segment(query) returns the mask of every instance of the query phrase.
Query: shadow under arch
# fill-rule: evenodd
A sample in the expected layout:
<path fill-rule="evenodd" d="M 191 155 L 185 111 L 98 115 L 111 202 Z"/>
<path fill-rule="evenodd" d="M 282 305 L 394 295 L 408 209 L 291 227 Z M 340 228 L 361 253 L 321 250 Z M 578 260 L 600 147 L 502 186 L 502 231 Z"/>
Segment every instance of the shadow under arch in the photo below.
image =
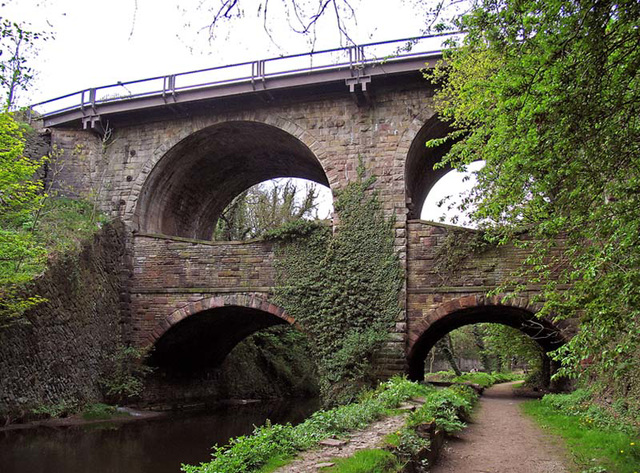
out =
<path fill-rule="evenodd" d="M 431 139 L 442 138 L 453 130 L 448 124 L 437 117 L 434 116 L 427 120 L 412 141 L 405 161 L 405 189 L 409 220 L 420 219 L 423 205 L 430 190 L 441 177 L 451 170 L 450 165 L 435 170 L 434 167 L 451 148 L 452 143 L 448 142 L 434 148 L 426 148 L 426 142 Z"/>
<path fill-rule="evenodd" d="M 519 307 L 504 305 L 483 305 L 455 310 L 446 314 L 429 324 L 409 348 L 408 355 L 409 379 L 416 381 L 424 380 L 424 362 L 430 350 L 435 346 L 436 342 L 450 332 L 463 326 L 481 323 L 497 323 L 515 328 L 527 335 L 539 344 L 545 354 L 562 346 L 565 341 L 558 328 L 546 320 L 537 318 L 532 311 Z"/>
<path fill-rule="evenodd" d="M 289 133 L 277 127 L 260 122 L 244 121 L 230 121 L 213 125 L 193 133 L 176 144 L 158 161 L 143 184 L 134 214 L 134 220 L 139 231 L 206 240 L 210 239 L 217 219 L 226 206 L 240 193 L 258 183 L 275 178 L 287 177 L 307 179 L 329 187 L 329 182 L 320 162 L 307 145 Z"/>
<path fill-rule="evenodd" d="M 221 297 L 213 297 L 204 299 L 177 310 L 161 321 L 153 332 L 153 349 L 147 361 L 149 365 L 156 367 L 171 375 L 186 376 L 196 374 L 218 366 L 238 343 L 258 330 L 277 325 L 295 325 L 295 321 L 281 308 L 260 297 L 241 295 L 229 295 Z"/>

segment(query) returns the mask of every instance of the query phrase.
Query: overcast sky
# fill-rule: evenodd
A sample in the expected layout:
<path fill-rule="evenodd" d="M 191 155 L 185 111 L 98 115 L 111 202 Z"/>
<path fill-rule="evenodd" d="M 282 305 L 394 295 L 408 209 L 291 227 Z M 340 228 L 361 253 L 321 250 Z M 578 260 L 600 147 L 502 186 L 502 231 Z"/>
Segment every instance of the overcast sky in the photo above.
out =
<path fill-rule="evenodd" d="M 285 21 L 273 22 L 271 30 L 273 40 L 266 34 L 254 8 L 246 8 L 244 18 L 218 30 L 215 38 L 211 41 L 208 29 L 211 14 L 206 7 L 216 7 L 218 0 L 59 0 L 0 0 L 0 16 L 23 25 L 25 29 L 51 32 L 53 39 L 41 44 L 39 53 L 29 63 L 39 73 L 29 93 L 18 98 L 20 104 L 34 103 L 88 88 L 149 77 L 265 58 L 341 46 L 334 19 L 328 14 L 318 23 L 314 45 L 309 38 L 291 33 Z M 353 40 L 360 44 L 369 42 L 403 38 L 419 35 L 424 27 L 424 16 L 416 6 L 418 0 L 393 1 L 387 0 L 351 0 L 356 16 L 352 19 L 346 17 Z M 434 204 L 460 185 L 461 177 L 448 176 L 448 180 L 441 182 L 431 195 L 422 216 L 434 220 L 443 212 Z M 281 2 L 269 2 L 272 18 L 282 18 Z M 254 0 L 243 0 L 244 5 L 258 5 Z"/>

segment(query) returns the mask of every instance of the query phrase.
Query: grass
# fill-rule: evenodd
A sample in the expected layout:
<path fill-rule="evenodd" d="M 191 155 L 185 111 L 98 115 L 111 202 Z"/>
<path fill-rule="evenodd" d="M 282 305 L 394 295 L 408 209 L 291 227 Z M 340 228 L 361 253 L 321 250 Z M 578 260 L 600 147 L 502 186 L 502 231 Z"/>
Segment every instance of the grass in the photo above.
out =
<path fill-rule="evenodd" d="M 592 419 L 570 414 L 560 410 L 550 402 L 544 399 L 540 401 L 529 401 L 523 404 L 523 411 L 535 419 L 539 425 L 564 439 L 576 465 L 584 473 L 614 472 L 619 473 L 640 473 L 640 440 L 637 435 L 632 435 L 626 432 L 611 430 L 595 425 Z"/>
<path fill-rule="evenodd" d="M 346 458 L 341 458 L 329 460 L 336 464 L 331 467 L 322 468 L 320 471 L 328 473 L 388 473 L 400 471 L 402 467 L 395 455 L 388 451 L 380 449 L 367 449 L 356 452 L 353 456 Z"/>
<path fill-rule="evenodd" d="M 257 470 L 257 473 L 271 473 L 275 471 L 279 468 L 288 464 L 292 461 L 293 457 L 292 455 L 280 455 L 269 458 L 263 466 Z"/>
<path fill-rule="evenodd" d="M 469 383 L 476 384 L 482 387 L 487 388 L 495 384 L 518 380 L 522 379 L 523 375 L 516 373 L 500 373 L 470 372 L 457 376 L 451 371 L 441 371 L 434 373 L 429 373 L 425 376 L 427 381 L 437 381 L 463 383 Z"/>
<path fill-rule="evenodd" d="M 90 404 L 85 407 L 81 415 L 84 420 L 107 420 L 111 419 L 115 417 L 125 417 L 130 415 L 125 412 L 118 411 L 116 407 L 101 403 L 96 403 L 94 404 Z"/>

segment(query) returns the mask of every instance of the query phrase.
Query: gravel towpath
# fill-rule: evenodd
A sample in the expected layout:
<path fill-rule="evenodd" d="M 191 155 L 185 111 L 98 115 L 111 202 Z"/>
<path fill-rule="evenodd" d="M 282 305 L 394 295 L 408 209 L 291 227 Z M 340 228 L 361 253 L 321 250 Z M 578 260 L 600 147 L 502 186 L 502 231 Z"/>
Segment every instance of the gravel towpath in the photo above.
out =
<path fill-rule="evenodd" d="M 519 404 L 524 401 L 512 395 L 512 383 L 504 383 L 486 390 L 480 400 L 472 423 L 456 437 L 448 440 L 436 465 L 431 469 L 432 473 L 569 473 L 566 451 L 557 439 L 546 434 L 521 412 Z"/>

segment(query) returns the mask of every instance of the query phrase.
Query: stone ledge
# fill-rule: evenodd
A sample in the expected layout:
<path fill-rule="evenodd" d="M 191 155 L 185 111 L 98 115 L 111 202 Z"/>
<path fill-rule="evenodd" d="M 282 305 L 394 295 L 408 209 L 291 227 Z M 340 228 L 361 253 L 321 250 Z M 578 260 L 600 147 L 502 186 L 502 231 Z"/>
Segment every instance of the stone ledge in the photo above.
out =
<path fill-rule="evenodd" d="M 130 293 L 131 295 L 140 294 L 192 294 L 231 293 L 272 293 L 274 288 L 268 287 L 262 287 L 242 286 L 240 287 L 191 287 L 185 288 L 181 287 L 165 288 L 144 288 L 132 289 Z"/>

